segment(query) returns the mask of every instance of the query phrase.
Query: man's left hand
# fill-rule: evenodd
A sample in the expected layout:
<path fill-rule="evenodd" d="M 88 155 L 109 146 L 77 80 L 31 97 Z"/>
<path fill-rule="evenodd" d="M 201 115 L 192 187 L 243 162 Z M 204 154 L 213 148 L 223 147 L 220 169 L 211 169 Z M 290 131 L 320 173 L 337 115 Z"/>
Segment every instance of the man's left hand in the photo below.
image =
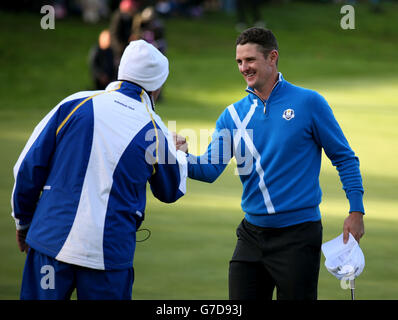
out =
<path fill-rule="evenodd" d="M 26 236 L 28 231 L 28 228 L 20 230 L 16 230 L 16 240 L 20 251 L 23 252 L 27 253 L 29 248 L 29 247 L 25 240 L 26 240 Z"/>
<path fill-rule="evenodd" d="M 360 239 L 364 234 L 364 230 L 363 213 L 359 212 L 351 212 L 347 218 L 345 219 L 343 227 L 343 240 L 344 244 L 348 242 L 349 237 L 349 233 L 350 233 L 354 236 L 355 240 L 359 243 Z"/>

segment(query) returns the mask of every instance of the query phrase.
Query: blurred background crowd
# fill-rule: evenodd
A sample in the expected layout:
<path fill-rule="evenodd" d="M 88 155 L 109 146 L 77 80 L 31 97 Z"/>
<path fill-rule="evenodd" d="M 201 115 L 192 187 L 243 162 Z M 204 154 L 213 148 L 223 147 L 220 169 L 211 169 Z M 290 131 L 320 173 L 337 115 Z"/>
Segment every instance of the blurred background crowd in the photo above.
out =
<path fill-rule="evenodd" d="M 270 0 L 35 0 L 21 0 L 17 2 L 8 1 L 1 4 L 0 8 L 11 10 L 20 10 L 38 12 L 43 5 L 51 5 L 54 9 L 55 19 L 59 20 L 74 16 L 81 17 L 85 23 L 94 24 L 105 20 L 109 22 L 109 27 L 101 31 L 98 37 L 98 43 L 94 44 L 89 53 L 88 61 L 94 89 L 102 90 L 112 81 L 117 79 L 117 69 L 122 53 L 131 40 L 143 39 L 157 47 L 163 54 L 167 55 L 167 44 L 164 20 L 176 17 L 191 19 L 200 19 L 205 11 L 222 11 L 235 16 L 235 28 L 238 33 L 249 27 L 253 26 L 260 27 L 266 27 L 266 23 L 261 14 L 261 7 Z M 381 12 L 380 0 L 369 0 L 373 7 L 374 12 Z M 347 2 L 344 0 L 313 0 L 317 2 Z M 353 4 L 358 0 L 350 0 L 346 3 Z M 276 0 L 279 1 L 288 2 L 291 0 Z"/>
<path fill-rule="evenodd" d="M 237 15 L 236 29 L 241 32 L 249 25 L 266 27 L 261 17 L 259 8 L 262 4 L 262 0 L 53 0 L 35 1 L 23 0 L 17 4 L 11 2 L 2 4 L 3 8 L 10 10 L 19 10 L 39 12 L 41 7 L 45 5 L 50 5 L 54 8 L 55 20 L 65 19 L 71 16 L 80 16 L 84 22 L 94 24 L 104 20 L 109 21 L 109 27 L 101 31 L 98 37 L 98 43 L 94 44 L 89 54 L 89 65 L 94 89 L 104 89 L 109 82 L 116 80 L 117 76 L 117 69 L 122 53 L 131 40 L 143 39 L 157 47 L 163 54 L 167 55 L 167 44 L 164 20 L 176 17 L 181 17 L 191 19 L 200 19 L 205 11 L 215 11 L 220 10 Z"/>

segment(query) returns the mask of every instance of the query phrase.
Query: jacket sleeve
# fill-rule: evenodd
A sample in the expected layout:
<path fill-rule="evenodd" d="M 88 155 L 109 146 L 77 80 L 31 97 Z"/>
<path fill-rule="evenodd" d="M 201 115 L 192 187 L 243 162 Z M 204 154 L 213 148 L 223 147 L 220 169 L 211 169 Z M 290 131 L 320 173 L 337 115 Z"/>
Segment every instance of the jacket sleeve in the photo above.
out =
<path fill-rule="evenodd" d="M 221 174 L 233 156 L 233 148 L 232 137 L 229 129 L 226 128 L 224 124 L 224 119 L 225 113 L 223 113 L 217 121 L 215 130 L 212 136 L 212 140 L 208 146 L 207 150 L 202 156 L 195 156 L 189 153 L 187 158 L 188 162 L 188 174 L 189 178 L 210 183 L 214 182 Z"/>
<path fill-rule="evenodd" d="M 364 191 L 362 183 L 362 179 L 359 166 L 359 159 L 351 148 L 330 107 L 324 98 L 320 94 L 313 95 L 313 103 L 314 109 L 312 110 L 313 118 L 313 133 L 315 141 L 324 149 L 325 153 L 337 170 L 345 192 L 350 204 L 350 212 L 357 211 L 365 213 L 363 203 L 363 195 Z"/>
<path fill-rule="evenodd" d="M 33 217 L 34 212 L 47 178 L 49 170 L 50 161 L 55 148 L 56 141 L 57 119 L 57 112 L 58 108 L 56 107 L 36 126 L 18 159 L 13 171 L 15 181 L 11 199 L 12 215 L 15 220 L 17 229 L 19 230 L 28 228 Z"/>
<path fill-rule="evenodd" d="M 160 126 L 156 126 L 157 146 L 155 152 L 156 163 L 152 166 L 154 167 L 154 172 L 149 180 L 151 190 L 154 196 L 161 201 L 167 203 L 171 203 L 176 201 L 186 193 L 187 164 L 186 155 L 183 151 L 177 151 L 173 140 L 166 127 L 161 122 Z"/>

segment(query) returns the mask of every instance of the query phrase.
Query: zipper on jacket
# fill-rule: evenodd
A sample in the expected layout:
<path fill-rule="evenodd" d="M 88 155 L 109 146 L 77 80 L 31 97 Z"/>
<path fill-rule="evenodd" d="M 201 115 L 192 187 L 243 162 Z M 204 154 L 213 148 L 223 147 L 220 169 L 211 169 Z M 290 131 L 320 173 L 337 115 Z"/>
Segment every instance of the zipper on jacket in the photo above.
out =
<path fill-rule="evenodd" d="M 264 105 L 264 115 L 266 112 L 266 107 L 268 102 L 269 104 L 269 101 L 275 87 L 281 82 L 280 77 L 280 72 L 278 78 L 278 79 L 275 83 L 271 90 L 270 95 L 269 95 L 267 100 L 264 100 L 252 90 L 248 88 L 246 88 L 246 91 L 253 94 L 259 99 L 261 100 Z"/>
<path fill-rule="evenodd" d="M 265 101 L 258 95 L 252 90 L 250 89 L 246 89 L 246 91 L 253 94 L 263 103 L 264 107 L 264 115 L 266 112 L 266 106 L 269 99 L 269 98 Z"/>

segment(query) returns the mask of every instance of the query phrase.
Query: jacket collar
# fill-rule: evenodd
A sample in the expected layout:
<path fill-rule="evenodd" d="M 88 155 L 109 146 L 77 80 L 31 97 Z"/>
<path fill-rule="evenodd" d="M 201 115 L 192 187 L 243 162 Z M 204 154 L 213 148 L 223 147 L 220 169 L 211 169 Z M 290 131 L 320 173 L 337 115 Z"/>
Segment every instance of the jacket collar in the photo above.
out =
<path fill-rule="evenodd" d="M 154 104 L 151 98 L 151 97 L 150 93 L 143 88 L 137 84 L 126 80 L 119 80 L 109 84 L 106 89 L 108 91 L 110 90 L 119 92 L 133 99 L 145 104 L 149 106 L 151 106 L 152 110 L 154 110 Z"/>

